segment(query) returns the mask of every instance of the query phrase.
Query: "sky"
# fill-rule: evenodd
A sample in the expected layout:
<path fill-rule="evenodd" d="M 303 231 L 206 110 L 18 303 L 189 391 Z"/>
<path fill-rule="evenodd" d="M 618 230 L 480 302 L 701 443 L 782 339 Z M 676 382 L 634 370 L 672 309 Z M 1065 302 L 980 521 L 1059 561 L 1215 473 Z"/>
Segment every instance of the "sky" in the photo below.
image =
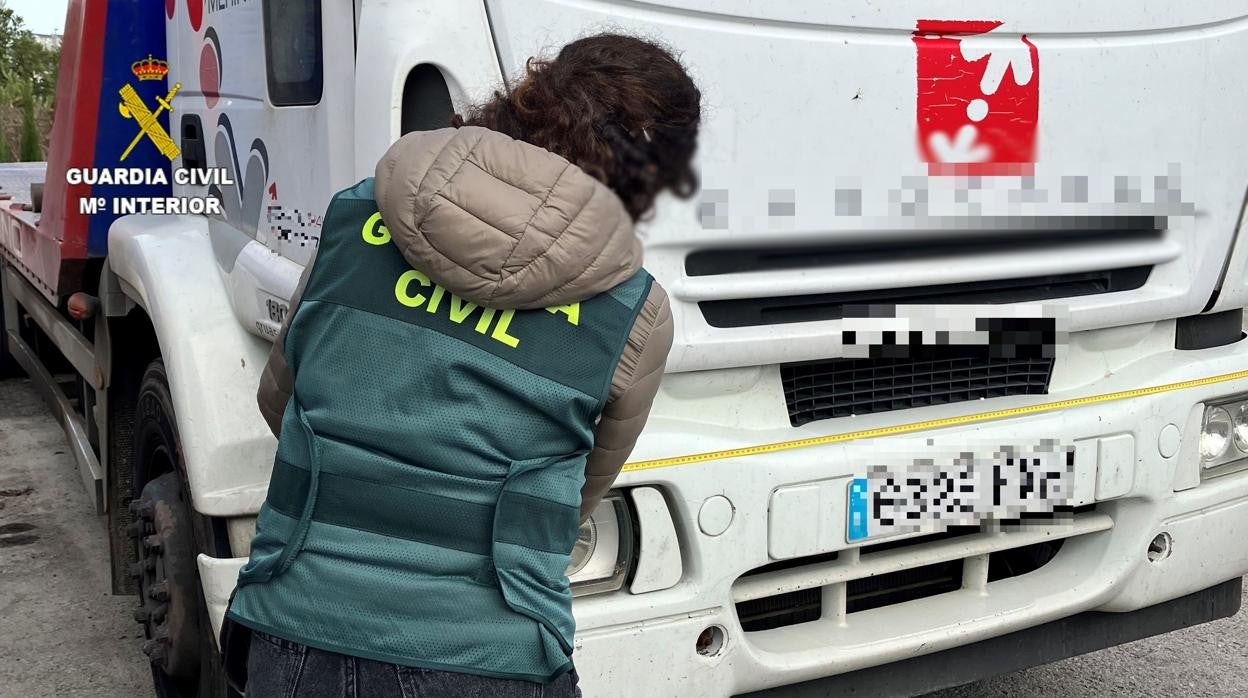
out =
<path fill-rule="evenodd" d="M 68 4 L 68 0 L 0 0 L 0 4 L 12 10 L 23 19 L 25 28 L 39 34 L 62 33 Z"/>

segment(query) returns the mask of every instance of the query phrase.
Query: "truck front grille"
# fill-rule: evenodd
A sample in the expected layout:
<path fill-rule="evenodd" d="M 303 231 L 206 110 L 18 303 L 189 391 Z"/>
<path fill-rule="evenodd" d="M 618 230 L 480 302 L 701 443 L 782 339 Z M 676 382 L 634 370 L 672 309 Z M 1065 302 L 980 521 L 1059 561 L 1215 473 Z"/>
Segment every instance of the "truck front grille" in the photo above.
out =
<path fill-rule="evenodd" d="M 1053 365 L 1052 356 L 995 357 L 983 346 L 925 347 L 918 356 L 900 358 L 834 359 L 781 365 L 782 382 L 791 425 L 798 426 L 818 420 L 1003 396 L 1047 393 Z"/>

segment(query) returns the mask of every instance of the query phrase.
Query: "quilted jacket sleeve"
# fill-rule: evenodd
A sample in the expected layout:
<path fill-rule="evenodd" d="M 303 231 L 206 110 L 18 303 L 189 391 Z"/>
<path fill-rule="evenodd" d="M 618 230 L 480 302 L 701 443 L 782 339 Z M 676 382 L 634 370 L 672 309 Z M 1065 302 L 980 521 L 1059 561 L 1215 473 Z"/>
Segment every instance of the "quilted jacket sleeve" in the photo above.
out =
<path fill-rule="evenodd" d="M 673 339 L 673 323 L 667 294 L 657 282 L 653 286 L 633 326 L 613 378 L 609 399 L 595 432 L 595 445 L 587 459 L 580 516 L 582 522 L 587 519 L 610 488 L 631 453 L 646 422 L 661 380 Z"/>

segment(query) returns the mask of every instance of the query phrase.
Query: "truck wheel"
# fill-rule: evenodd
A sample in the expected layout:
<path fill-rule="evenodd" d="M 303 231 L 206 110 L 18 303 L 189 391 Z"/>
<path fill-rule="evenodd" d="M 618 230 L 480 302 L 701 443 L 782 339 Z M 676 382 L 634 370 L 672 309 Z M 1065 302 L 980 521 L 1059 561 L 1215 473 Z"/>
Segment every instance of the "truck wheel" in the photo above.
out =
<path fill-rule="evenodd" d="M 157 695 L 163 698 L 221 698 L 229 695 L 199 579 L 196 558 L 199 552 L 218 557 L 229 547 L 215 531 L 212 520 L 196 513 L 191 504 L 164 362 L 158 359 L 149 364 L 139 385 L 134 418 L 134 494 L 129 506 L 134 519 L 128 531 L 135 540 L 136 560 L 130 572 L 137 582 L 139 603 L 134 618 L 144 626 L 145 639 L 142 649 L 150 661 Z"/>

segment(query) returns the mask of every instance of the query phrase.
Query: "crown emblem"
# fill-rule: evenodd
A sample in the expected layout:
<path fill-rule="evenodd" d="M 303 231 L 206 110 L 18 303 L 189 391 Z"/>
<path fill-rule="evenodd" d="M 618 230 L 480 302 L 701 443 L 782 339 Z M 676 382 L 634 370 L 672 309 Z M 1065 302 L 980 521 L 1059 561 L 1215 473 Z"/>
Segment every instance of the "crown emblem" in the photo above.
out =
<path fill-rule="evenodd" d="M 140 81 L 149 80 L 160 80 L 164 78 L 168 71 L 168 65 L 166 61 L 154 59 L 150 53 L 147 58 L 134 62 L 131 67 L 133 73 Z"/>

